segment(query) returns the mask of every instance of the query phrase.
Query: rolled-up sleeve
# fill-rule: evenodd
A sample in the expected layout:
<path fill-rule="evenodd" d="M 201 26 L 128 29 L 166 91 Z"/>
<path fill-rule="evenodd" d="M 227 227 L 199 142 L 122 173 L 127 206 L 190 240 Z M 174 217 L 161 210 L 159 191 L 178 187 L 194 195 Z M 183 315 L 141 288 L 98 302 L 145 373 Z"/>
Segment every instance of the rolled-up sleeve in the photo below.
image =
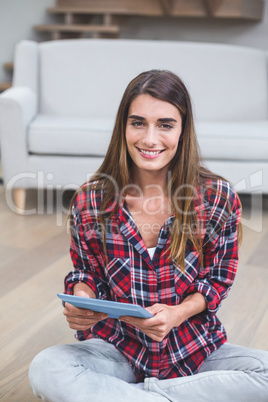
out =
<path fill-rule="evenodd" d="M 74 285 L 80 282 L 87 284 L 94 292 L 97 298 L 102 299 L 107 299 L 107 287 L 103 272 L 103 256 L 100 250 L 96 230 L 96 223 L 92 220 L 88 218 L 89 213 L 76 213 L 74 208 L 72 209 L 71 230 L 71 237 L 70 254 L 74 268 L 65 278 L 65 293 L 72 294 Z"/>
<path fill-rule="evenodd" d="M 226 297 L 228 292 L 234 281 L 237 269 L 238 261 L 238 226 L 241 214 L 241 208 L 239 199 L 233 189 L 229 190 L 228 197 L 218 199 L 218 206 L 214 201 L 207 227 L 208 228 L 203 249 L 203 268 L 188 289 L 187 294 L 198 292 L 204 296 L 207 304 L 207 309 L 202 313 L 192 317 L 192 320 L 198 322 L 210 319 L 214 317 L 221 304 L 222 300 Z M 224 224 L 221 223 L 225 220 Z"/>

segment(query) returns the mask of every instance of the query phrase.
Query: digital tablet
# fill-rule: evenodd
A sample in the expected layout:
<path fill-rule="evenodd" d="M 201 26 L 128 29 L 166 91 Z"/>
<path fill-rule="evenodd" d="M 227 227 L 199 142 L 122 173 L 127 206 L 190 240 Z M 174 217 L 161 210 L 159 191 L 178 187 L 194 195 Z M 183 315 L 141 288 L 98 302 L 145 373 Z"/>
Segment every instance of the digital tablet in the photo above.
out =
<path fill-rule="evenodd" d="M 133 304 L 110 301 L 77 296 L 64 294 L 57 294 L 58 297 L 65 302 L 67 302 L 79 308 L 88 309 L 98 312 L 106 313 L 111 318 L 117 318 L 127 315 L 142 318 L 150 318 L 154 316 L 142 307 L 143 306 Z"/>

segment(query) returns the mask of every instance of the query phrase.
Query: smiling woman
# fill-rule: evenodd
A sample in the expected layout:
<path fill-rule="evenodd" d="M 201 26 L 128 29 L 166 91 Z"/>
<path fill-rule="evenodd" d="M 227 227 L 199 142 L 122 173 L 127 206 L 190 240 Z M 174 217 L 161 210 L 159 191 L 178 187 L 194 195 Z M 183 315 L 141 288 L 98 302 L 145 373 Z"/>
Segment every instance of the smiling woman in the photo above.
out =
<path fill-rule="evenodd" d="M 198 226 L 194 202 L 198 198 L 196 191 L 198 186 L 207 187 L 209 180 L 218 180 L 217 176 L 208 171 L 202 166 L 194 126 L 191 101 L 188 91 L 181 79 L 170 71 L 152 70 L 141 74 L 132 80 L 127 87 L 120 103 L 112 137 L 106 156 L 93 181 L 97 187 L 105 188 L 103 202 L 100 208 L 100 223 L 104 225 L 105 210 L 110 203 L 115 203 L 114 208 L 111 212 L 114 214 L 123 199 L 131 214 L 135 215 L 135 223 L 147 222 L 151 225 L 158 224 L 163 225 L 173 212 L 176 218 L 173 223 L 173 228 L 178 224 L 193 228 Z M 201 250 L 201 239 L 197 231 L 177 231 L 176 233 L 172 230 L 170 249 L 170 257 L 176 260 L 184 271 L 184 254 L 187 241 L 191 241 L 200 253 L 201 265 L 203 261 L 203 254 Z M 158 236 L 152 235 L 142 239 L 145 245 L 150 247 L 156 245 Z M 152 150 L 161 151 L 159 156 L 148 155 Z M 103 236 L 103 246 L 106 254 L 105 230 Z M 153 212 L 159 210 L 161 204 L 162 214 L 157 214 Z M 141 169 L 136 164 L 137 160 L 143 164 Z M 151 206 L 151 214 L 144 206 Z M 139 147 L 134 142 L 136 137 L 139 142 Z M 156 139 L 161 149 L 156 149 Z M 238 233 L 241 226 L 238 222 Z M 176 120 L 167 122 L 166 119 Z M 88 187 L 83 188 L 86 192 Z"/>
<path fill-rule="evenodd" d="M 135 98 L 129 109 L 129 115 L 126 130 L 126 139 L 128 151 L 133 162 L 132 170 L 132 174 L 142 174 L 142 170 L 157 170 L 166 175 L 171 161 L 175 155 L 178 145 L 181 132 L 182 120 L 179 112 L 177 108 L 169 103 L 146 94 L 142 94 Z M 146 161 L 152 161 L 153 159 L 154 163 L 143 163 Z"/>
<path fill-rule="evenodd" d="M 141 94 L 134 99 L 129 108 L 129 115 L 126 127 L 126 140 L 128 153 L 132 161 L 131 172 L 131 180 L 142 192 L 142 197 L 134 192 L 128 191 L 125 197 L 126 203 L 130 212 L 134 218 L 147 248 L 156 246 L 159 232 L 155 233 L 152 229 L 149 233 L 144 230 L 144 222 L 149 223 L 151 227 L 157 225 L 161 227 L 170 215 L 170 206 L 166 191 L 166 180 L 170 163 L 176 154 L 182 129 L 182 119 L 178 109 L 171 104 L 146 94 Z M 156 212 L 161 207 L 161 213 Z"/>
<path fill-rule="evenodd" d="M 64 311 L 69 327 L 76 330 L 79 343 L 52 347 L 38 354 L 31 364 L 29 376 L 34 393 L 45 400 L 69 402 L 100 401 L 158 402 L 196 401 L 197 396 L 208 402 L 234 400 L 240 402 L 267 401 L 268 353 L 228 344 L 225 330 L 216 313 L 233 283 L 237 271 L 241 208 L 239 197 L 231 185 L 202 166 L 195 133 L 190 96 L 180 78 L 168 71 L 152 70 L 141 74 L 131 81 L 124 93 L 118 111 L 110 144 L 102 165 L 89 183 L 85 183 L 74 196 L 70 216 L 72 233 L 71 244 L 71 256 L 74 268 L 65 278 L 65 293 L 80 296 L 140 305 L 153 314 L 151 318 L 124 317 L 110 318 L 104 313 L 78 308 L 66 302 Z"/>

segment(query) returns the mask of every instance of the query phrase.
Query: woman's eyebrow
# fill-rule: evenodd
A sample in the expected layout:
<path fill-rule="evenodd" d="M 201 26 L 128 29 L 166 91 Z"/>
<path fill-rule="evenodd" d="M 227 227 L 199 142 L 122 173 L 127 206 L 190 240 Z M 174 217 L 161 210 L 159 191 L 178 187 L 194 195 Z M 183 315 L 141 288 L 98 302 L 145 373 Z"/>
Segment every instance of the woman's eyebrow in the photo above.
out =
<path fill-rule="evenodd" d="M 156 121 L 163 122 L 177 122 L 177 120 L 173 118 L 160 118 Z M 147 120 L 144 117 L 136 115 L 132 115 L 128 117 L 131 119 L 143 120 Z"/>
<path fill-rule="evenodd" d="M 128 117 L 132 119 L 145 120 L 145 118 L 141 116 L 136 115 L 132 115 Z"/>
<path fill-rule="evenodd" d="M 177 122 L 177 120 L 173 118 L 159 118 L 158 121 L 161 122 Z"/>

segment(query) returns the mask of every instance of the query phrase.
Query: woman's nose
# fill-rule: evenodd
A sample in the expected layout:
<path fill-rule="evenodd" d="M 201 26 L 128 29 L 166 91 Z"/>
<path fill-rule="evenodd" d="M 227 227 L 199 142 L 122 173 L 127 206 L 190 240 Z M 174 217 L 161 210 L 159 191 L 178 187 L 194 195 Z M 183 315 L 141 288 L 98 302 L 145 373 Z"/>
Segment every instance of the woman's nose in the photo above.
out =
<path fill-rule="evenodd" d="M 148 126 L 144 134 L 143 143 L 143 144 L 148 146 L 150 147 L 154 146 L 157 142 L 157 134 L 154 127 L 152 127 Z"/>

